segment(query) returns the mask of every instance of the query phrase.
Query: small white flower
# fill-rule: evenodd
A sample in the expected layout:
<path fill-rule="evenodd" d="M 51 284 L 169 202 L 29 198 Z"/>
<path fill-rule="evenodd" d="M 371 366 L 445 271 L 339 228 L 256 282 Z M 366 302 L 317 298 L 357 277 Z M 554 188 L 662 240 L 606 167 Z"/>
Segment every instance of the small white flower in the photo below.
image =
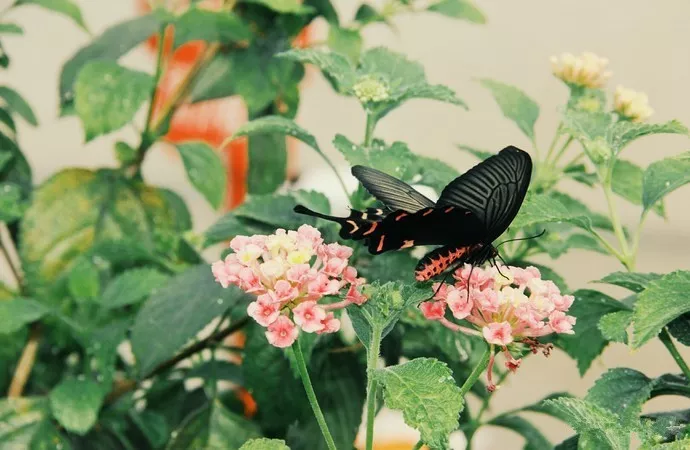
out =
<path fill-rule="evenodd" d="M 244 265 L 248 266 L 262 255 L 262 249 L 254 244 L 249 244 L 237 253 L 237 257 L 239 262 Z"/>
<path fill-rule="evenodd" d="M 610 77 L 612 72 L 605 70 L 608 63 L 608 59 L 600 57 L 590 52 L 586 52 L 577 57 L 569 53 L 565 53 L 559 57 L 551 57 L 553 75 L 568 84 L 590 88 L 602 88 Z"/>
<path fill-rule="evenodd" d="M 263 263 L 259 267 L 261 272 L 265 277 L 270 278 L 276 278 L 280 277 L 284 274 L 287 269 L 287 266 L 285 262 L 282 258 L 275 258 Z"/>
<path fill-rule="evenodd" d="M 296 236 L 291 235 L 284 233 L 278 234 L 269 236 L 266 241 L 267 248 L 272 255 L 278 255 L 282 249 L 288 252 L 294 250 L 296 246 Z"/>
<path fill-rule="evenodd" d="M 618 114 L 624 118 L 634 122 L 643 122 L 652 115 L 654 111 L 649 105 L 647 95 L 644 93 L 625 88 L 621 86 L 617 86 L 614 95 L 614 109 Z"/>
<path fill-rule="evenodd" d="M 381 102 L 387 100 L 389 97 L 389 90 L 386 84 L 382 81 L 376 78 L 369 76 L 365 76 L 358 81 L 353 87 L 353 91 L 361 103 L 376 102 Z"/>

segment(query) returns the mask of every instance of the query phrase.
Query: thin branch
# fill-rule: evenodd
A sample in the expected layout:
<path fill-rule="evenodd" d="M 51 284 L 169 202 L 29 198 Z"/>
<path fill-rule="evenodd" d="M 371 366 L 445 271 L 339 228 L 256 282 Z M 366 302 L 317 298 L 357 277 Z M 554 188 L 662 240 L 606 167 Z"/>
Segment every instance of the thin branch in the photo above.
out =
<path fill-rule="evenodd" d="M 21 288 L 23 284 L 23 275 L 20 266 L 16 264 L 14 257 L 18 254 L 11 237 L 10 231 L 5 223 L 0 222 L 0 249 L 15 279 L 17 288 Z M 9 240 L 10 244 L 5 244 L 5 239 L 6 235 Z"/>
<path fill-rule="evenodd" d="M 34 323 L 31 327 L 29 338 L 25 345 L 12 379 L 8 392 L 8 398 L 14 398 L 21 397 L 25 386 L 30 376 L 35 361 L 41 335 L 40 327 L 38 323 Z"/>

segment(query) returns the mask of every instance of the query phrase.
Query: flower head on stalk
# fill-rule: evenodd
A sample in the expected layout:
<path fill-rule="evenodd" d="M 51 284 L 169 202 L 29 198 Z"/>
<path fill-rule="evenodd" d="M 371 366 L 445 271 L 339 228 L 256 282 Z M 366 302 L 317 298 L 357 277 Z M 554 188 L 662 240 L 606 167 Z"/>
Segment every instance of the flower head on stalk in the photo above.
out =
<path fill-rule="evenodd" d="M 528 344 L 534 353 L 541 349 L 547 357 L 552 345 L 539 344 L 537 338 L 554 333 L 573 334 L 576 318 L 566 314 L 575 299 L 569 295 L 562 295 L 558 287 L 551 281 L 542 279 L 539 270 L 534 267 L 521 268 L 509 266 L 501 267 L 500 272 L 495 268 L 483 269 L 466 265 L 454 272 L 455 284 L 439 287 L 438 283 L 433 286 L 436 294 L 432 300 L 421 303 L 420 308 L 426 319 L 438 321 L 451 330 L 482 336 L 492 348 L 501 347 L 506 357 L 506 367 L 514 372 L 519 368 L 521 360 L 514 358 L 508 349 L 509 344 L 519 343 Z M 496 388 L 491 379 L 494 356 L 493 350 L 487 373 L 489 391 Z M 463 322 L 456 324 L 448 316 Z"/>
<path fill-rule="evenodd" d="M 590 88 L 600 88 L 604 86 L 611 75 L 611 72 L 606 70 L 608 63 L 608 59 L 600 57 L 590 52 L 585 52 L 579 56 L 575 56 L 569 53 L 565 53 L 558 57 L 551 57 L 552 69 L 554 75 L 569 85 Z"/>
<path fill-rule="evenodd" d="M 624 119 L 634 122 L 644 122 L 652 115 L 654 111 L 649 105 L 648 98 L 645 93 L 625 88 L 622 86 L 617 86 L 614 95 L 614 110 Z"/>
<path fill-rule="evenodd" d="M 335 317 L 333 310 L 344 308 L 350 304 L 363 304 L 367 299 L 360 291 L 360 287 L 366 280 L 358 278 L 356 269 L 348 265 L 348 260 L 352 253 L 352 248 L 335 243 L 325 244 L 318 230 L 308 225 L 303 225 L 296 231 L 279 229 L 271 235 L 237 236 L 229 243 L 233 252 L 224 259 L 213 263 L 212 270 L 216 281 L 224 287 L 234 285 L 248 293 L 255 294 L 257 299 L 248 305 L 247 312 L 258 324 L 267 328 L 266 336 L 270 344 L 282 348 L 291 346 L 297 338 L 300 330 L 309 333 L 332 333 L 340 330 L 340 321 Z M 335 303 L 318 304 L 323 297 L 339 295 L 341 291 L 345 292 L 343 300 Z"/>

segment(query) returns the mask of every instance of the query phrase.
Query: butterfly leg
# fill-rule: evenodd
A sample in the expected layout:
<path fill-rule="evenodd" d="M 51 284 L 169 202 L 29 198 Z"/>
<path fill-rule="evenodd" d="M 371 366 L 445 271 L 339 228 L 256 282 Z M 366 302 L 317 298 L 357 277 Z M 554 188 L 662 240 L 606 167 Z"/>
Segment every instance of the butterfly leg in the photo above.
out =
<path fill-rule="evenodd" d="M 507 279 L 509 278 L 504 274 L 501 271 L 499 266 L 496 262 L 496 259 L 494 258 L 493 257 L 491 261 L 493 266 L 496 267 L 497 270 L 500 275 Z M 506 267 L 507 266 L 505 263 L 505 262 L 499 255 L 499 257 Z"/>

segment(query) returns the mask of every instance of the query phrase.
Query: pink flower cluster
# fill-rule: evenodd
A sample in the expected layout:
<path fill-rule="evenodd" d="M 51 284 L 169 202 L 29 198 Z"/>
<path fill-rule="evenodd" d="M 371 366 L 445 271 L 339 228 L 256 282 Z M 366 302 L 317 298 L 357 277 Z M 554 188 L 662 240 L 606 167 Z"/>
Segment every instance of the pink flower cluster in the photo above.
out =
<path fill-rule="evenodd" d="M 224 287 L 235 285 L 246 292 L 257 295 L 256 300 L 248 305 L 247 312 L 258 323 L 267 328 L 266 337 L 272 345 L 283 348 L 291 346 L 298 337 L 299 330 L 310 333 L 332 333 L 340 330 L 340 321 L 335 317 L 333 310 L 343 308 L 353 303 L 360 305 L 368 299 L 358 290 L 365 280 L 357 277 L 357 270 L 347 264 L 352 252 L 352 248 L 335 243 L 324 244 L 320 232 L 311 226 L 303 225 L 296 231 L 277 230 L 273 235 L 236 236 L 230 243 L 233 252 L 223 260 L 213 263 L 212 268 L 216 281 Z M 347 286 L 347 290 L 343 300 L 335 303 L 325 304 L 318 303 L 323 297 L 337 295 Z"/>
<path fill-rule="evenodd" d="M 494 267 L 486 269 L 466 265 L 455 272 L 456 283 L 452 285 L 446 284 L 440 287 L 437 282 L 433 287 L 436 294 L 432 301 L 423 302 L 419 307 L 427 319 L 436 320 L 452 330 L 480 335 L 492 346 L 502 346 L 507 359 L 506 366 L 513 371 L 519 367 L 521 361 L 512 357 L 506 346 L 516 341 L 529 344 L 535 353 L 540 346 L 547 355 L 550 347 L 538 344 L 535 338 L 554 333 L 573 334 L 576 318 L 566 314 L 574 300 L 573 296 L 561 294 L 559 288 L 551 281 L 542 279 L 539 271 L 536 267 L 521 268 L 509 266 L 502 266 L 499 271 Z M 448 311 L 455 319 L 462 320 L 474 328 L 469 328 L 454 322 L 445 317 Z M 493 363 L 493 351 L 488 372 L 490 390 L 496 389 L 491 380 L 491 367 Z"/>

